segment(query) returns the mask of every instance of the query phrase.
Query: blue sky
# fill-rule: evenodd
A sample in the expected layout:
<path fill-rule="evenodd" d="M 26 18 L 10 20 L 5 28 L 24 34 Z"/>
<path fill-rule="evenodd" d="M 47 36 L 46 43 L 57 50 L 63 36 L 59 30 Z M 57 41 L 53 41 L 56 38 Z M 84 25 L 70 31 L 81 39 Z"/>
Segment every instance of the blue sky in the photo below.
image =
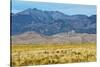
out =
<path fill-rule="evenodd" d="M 58 3 L 60 4 L 56 3 L 49 3 L 39 2 L 35 2 L 31 1 L 33 2 L 29 1 L 24 1 L 16 0 L 12 0 L 12 12 L 15 13 L 22 11 L 29 8 L 36 8 L 41 10 L 52 11 L 59 11 L 64 13 L 68 15 L 71 15 L 82 14 L 90 16 L 91 15 L 96 14 L 96 6 L 94 5 L 83 5 L 69 4 L 64 4 Z"/>

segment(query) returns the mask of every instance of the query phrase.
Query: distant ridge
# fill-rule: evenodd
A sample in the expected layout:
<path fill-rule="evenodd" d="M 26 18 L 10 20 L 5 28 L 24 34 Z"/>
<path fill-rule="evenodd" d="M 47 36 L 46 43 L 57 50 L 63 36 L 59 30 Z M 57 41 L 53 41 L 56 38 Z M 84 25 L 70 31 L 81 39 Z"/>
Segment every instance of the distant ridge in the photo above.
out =
<path fill-rule="evenodd" d="M 40 10 L 36 8 L 32 9 L 31 8 L 27 9 L 21 12 L 19 12 L 15 14 L 11 13 L 11 19 L 12 27 L 11 31 L 12 29 L 11 35 L 16 35 L 21 34 L 25 32 L 32 31 L 34 31 L 40 34 L 46 35 L 50 35 L 48 36 L 60 33 L 69 32 L 73 30 L 77 33 L 85 33 L 92 34 L 96 34 L 96 15 L 89 16 L 83 15 L 67 15 L 61 12 L 57 11 L 46 11 Z"/>

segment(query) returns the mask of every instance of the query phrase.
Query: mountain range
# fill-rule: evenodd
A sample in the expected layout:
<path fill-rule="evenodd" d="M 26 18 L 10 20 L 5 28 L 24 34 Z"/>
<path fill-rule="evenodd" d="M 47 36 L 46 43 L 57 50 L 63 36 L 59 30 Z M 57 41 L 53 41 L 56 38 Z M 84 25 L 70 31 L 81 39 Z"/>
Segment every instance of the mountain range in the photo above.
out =
<path fill-rule="evenodd" d="M 48 11 L 40 10 L 36 8 L 31 9 L 30 7 L 29 9 L 27 9 L 17 13 L 11 13 L 11 35 L 16 35 L 24 33 L 30 31 L 35 32 L 39 34 L 47 35 L 48 36 L 60 33 L 69 32 L 73 31 L 77 33 L 83 33 L 92 34 L 96 34 L 96 15 L 86 16 L 88 15 L 67 15 L 59 11 Z"/>

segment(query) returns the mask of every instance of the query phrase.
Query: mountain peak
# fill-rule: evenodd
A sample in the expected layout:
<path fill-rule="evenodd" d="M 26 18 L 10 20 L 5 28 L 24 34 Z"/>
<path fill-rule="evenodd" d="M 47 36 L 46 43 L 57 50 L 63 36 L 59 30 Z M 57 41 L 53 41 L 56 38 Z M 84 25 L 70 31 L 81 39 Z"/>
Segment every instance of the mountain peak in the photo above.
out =
<path fill-rule="evenodd" d="M 16 14 L 27 15 L 31 15 L 34 11 L 38 12 L 36 11 L 42 11 L 36 8 L 31 9 L 33 8 L 27 8 L 29 9 L 25 9 L 25 10 L 18 13 Z"/>
<path fill-rule="evenodd" d="M 40 34 L 47 35 L 51 35 L 63 32 L 68 32 L 72 30 L 74 30 L 77 34 L 77 32 L 80 33 L 96 33 L 96 15 L 91 16 L 89 17 L 86 15 L 67 15 L 59 11 L 46 11 L 40 10 L 36 8 L 29 8 L 25 10 L 16 14 L 10 16 L 12 16 L 12 25 L 13 23 L 12 27 L 13 25 L 12 30 L 12 34 L 16 34 L 25 32 L 30 31 L 34 31 Z"/>

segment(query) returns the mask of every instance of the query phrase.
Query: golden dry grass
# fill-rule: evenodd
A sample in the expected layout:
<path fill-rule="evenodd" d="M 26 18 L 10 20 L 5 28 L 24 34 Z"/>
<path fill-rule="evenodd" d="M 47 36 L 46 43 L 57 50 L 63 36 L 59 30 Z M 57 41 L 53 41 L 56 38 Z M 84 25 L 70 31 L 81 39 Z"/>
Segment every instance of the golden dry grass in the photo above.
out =
<path fill-rule="evenodd" d="M 77 44 L 69 44 L 63 43 L 65 44 L 24 44 L 18 45 L 20 44 L 12 45 L 12 56 L 11 65 L 14 66 L 22 66 L 35 65 L 50 64 L 57 64 L 68 63 L 83 62 L 92 62 L 96 61 L 96 45 L 95 43 L 91 43 Z"/>

